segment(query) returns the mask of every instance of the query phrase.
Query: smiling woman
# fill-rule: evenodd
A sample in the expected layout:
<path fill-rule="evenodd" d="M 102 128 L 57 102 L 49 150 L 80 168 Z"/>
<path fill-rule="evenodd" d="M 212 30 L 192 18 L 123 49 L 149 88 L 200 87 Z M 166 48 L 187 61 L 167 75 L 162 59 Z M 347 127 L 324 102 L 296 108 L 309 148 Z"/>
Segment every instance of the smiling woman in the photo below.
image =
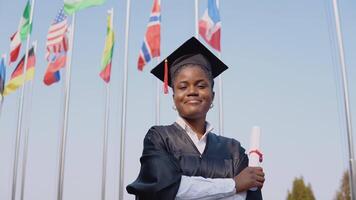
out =
<path fill-rule="evenodd" d="M 174 102 L 176 106 L 178 112 L 182 118 L 188 119 L 194 121 L 199 119 L 204 126 L 207 112 L 211 106 L 214 98 L 214 93 L 212 89 L 212 81 L 210 81 L 208 73 L 206 73 L 201 65 L 189 64 L 181 67 L 178 73 L 175 73 L 176 75 L 173 82 L 173 87 L 174 95 L 173 93 Z M 204 133 L 204 129 L 200 130 L 193 130 L 197 132 L 199 139 Z"/>
<path fill-rule="evenodd" d="M 223 63 L 194 37 L 187 41 L 169 56 L 152 71 L 155 76 L 163 81 L 173 89 L 173 97 L 178 115 L 176 122 L 167 126 L 154 126 L 148 132 L 144 140 L 144 148 L 141 159 L 141 168 L 138 178 L 131 184 L 127 186 L 128 193 L 136 195 L 136 199 L 145 200 L 202 199 L 215 199 L 256 200 L 262 199 L 261 191 L 264 181 L 264 173 L 261 167 L 247 167 L 248 158 L 239 142 L 233 139 L 220 136 L 212 133 L 212 127 L 206 120 L 206 116 L 212 105 L 214 94 L 213 88 L 214 84 L 213 79 L 226 70 L 227 66 Z M 258 187 L 258 191 L 249 191 L 254 187 Z M 173 61 L 171 65 L 167 65 L 168 61 Z"/>

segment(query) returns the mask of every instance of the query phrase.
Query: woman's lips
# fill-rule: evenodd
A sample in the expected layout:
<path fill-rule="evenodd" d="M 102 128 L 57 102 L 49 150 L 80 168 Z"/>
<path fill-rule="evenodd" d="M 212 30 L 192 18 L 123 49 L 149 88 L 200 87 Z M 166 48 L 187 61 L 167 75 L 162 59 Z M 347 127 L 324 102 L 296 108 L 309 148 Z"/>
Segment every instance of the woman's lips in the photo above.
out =
<path fill-rule="evenodd" d="M 197 100 L 193 99 L 195 100 L 188 100 L 184 103 L 191 104 L 196 104 L 201 103 L 201 100 Z"/>

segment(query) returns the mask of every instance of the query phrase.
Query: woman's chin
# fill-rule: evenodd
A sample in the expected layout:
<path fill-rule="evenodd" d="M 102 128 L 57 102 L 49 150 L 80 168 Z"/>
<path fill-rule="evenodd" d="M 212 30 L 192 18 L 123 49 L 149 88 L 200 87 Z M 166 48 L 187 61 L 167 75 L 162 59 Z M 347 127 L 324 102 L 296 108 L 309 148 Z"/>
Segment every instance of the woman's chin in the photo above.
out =
<path fill-rule="evenodd" d="M 198 111 L 193 111 L 187 112 L 182 115 L 181 116 L 187 119 L 192 119 L 192 120 L 194 119 L 205 118 L 206 114 L 207 113 L 205 113 L 200 110 Z"/>

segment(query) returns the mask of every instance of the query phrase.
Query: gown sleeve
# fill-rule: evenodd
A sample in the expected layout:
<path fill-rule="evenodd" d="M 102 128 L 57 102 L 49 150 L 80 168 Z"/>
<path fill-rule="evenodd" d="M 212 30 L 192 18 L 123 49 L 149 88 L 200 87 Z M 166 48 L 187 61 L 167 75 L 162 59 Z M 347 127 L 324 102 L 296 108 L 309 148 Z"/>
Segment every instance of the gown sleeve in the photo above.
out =
<path fill-rule="evenodd" d="M 244 148 L 240 146 L 240 143 L 236 141 L 235 145 L 233 145 L 234 152 L 237 152 L 233 155 L 235 155 L 234 163 L 234 167 L 235 171 L 234 172 L 234 176 L 236 176 L 244 169 L 248 166 L 248 164 L 249 160 Z M 248 190 L 246 200 L 263 200 L 262 196 L 261 189 L 258 188 L 256 191 L 252 191 Z"/>
<path fill-rule="evenodd" d="M 166 149 L 167 147 L 158 130 L 153 127 L 148 131 L 145 137 L 144 142 L 144 147 L 142 155 L 140 159 L 141 166 L 139 174 L 136 180 L 132 183 L 126 187 L 128 193 L 136 195 L 136 199 L 143 200 L 174 200 L 179 187 L 182 173 L 180 168 L 178 162 L 174 156 L 168 153 Z"/>

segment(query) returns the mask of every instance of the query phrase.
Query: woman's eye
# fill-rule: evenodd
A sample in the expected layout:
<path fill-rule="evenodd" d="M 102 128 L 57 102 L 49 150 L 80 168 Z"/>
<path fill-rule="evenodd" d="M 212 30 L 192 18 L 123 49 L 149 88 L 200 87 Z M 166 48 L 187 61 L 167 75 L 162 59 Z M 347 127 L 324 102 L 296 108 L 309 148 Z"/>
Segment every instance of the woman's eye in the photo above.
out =
<path fill-rule="evenodd" d="M 206 85 L 204 84 L 200 84 L 199 83 L 198 88 L 202 89 L 206 88 Z"/>

